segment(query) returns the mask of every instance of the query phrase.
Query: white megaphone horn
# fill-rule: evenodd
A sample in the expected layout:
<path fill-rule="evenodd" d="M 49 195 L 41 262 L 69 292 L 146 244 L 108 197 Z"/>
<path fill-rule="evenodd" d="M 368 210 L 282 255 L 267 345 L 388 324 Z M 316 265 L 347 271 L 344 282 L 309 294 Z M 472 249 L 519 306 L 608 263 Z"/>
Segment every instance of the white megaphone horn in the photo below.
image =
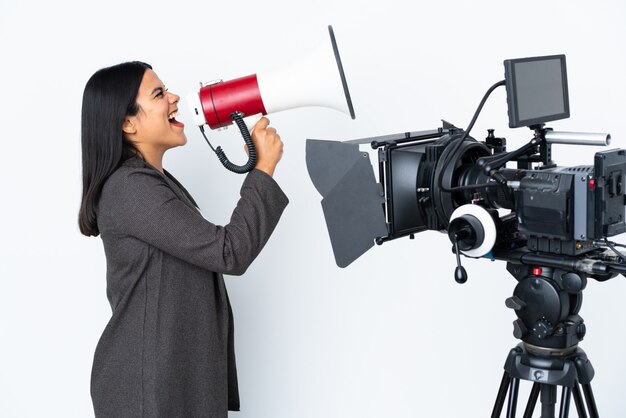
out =
<path fill-rule="evenodd" d="M 312 106 L 318 106 L 330 108 L 340 111 L 355 119 L 355 115 L 332 26 L 328 26 L 331 46 L 326 42 L 301 59 L 286 66 L 268 72 L 255 74 L 227 81 L 220 81 L 208 83 L 202 83 L 199 91 L 187 95 L 194 122 L 204 134 L 204 125 L 208 125 L 211 129 L 225 128 L 235 122 L 239 127 L 249 149 L 250 159 L 245 166 L 237 166 L 229 162 L 220 147 L 215 150 L 222 164 L 231 171 L 244 173 L 254 168 L 256 156 L 248 130 L 261 116 L 293 108 Z"/>

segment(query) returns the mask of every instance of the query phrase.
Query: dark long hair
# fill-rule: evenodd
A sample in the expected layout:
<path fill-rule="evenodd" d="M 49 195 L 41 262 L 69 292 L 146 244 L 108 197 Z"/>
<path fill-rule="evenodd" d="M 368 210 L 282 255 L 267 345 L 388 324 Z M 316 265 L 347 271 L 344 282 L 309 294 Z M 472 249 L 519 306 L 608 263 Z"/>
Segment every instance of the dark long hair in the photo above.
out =
<path fill-rule="evenodd" d="M 104 182 L 126 159 L 138 153 L 137 149 L 123 134 L 122 127 L 126 117 L 135 115 L 140 111 L 136 101 L 138 92 L 145 70 L 153 68 L 145 63 L 135 61 L 121 64 L 99 70 L 87 82 L 83 95 L 81 128 L 83 185 L 82 199 L 79 215 L 79 226 L 81 233 L 87 236 L 97 236 L 99 232 L 97 221 L 97 208 Z"/>

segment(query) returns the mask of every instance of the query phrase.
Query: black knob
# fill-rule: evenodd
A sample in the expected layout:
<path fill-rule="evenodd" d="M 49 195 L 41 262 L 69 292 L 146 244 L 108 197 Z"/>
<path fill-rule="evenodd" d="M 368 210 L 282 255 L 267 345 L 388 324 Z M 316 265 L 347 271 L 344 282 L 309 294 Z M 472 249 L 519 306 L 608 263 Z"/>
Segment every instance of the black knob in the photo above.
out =
<path fill-rule="evenodd" d="M 507 298 L 505 302 L 506 307 L 513 309 L 517 311 L 523 309 L 526 305 L 526 304 L 523 300 L 516 296 L 512 296 L 512 297 Z"/>
<path fill-rule="evenodd" d="M 576 273 L 571 272 L 563 275 L 562 280 L 563 286 L 565 291 L 571 294 L 575 294 L 581 292 L 584 287 L 584 283 L 582 278 Z"/>
<path fill-rule="evenodd" d="M 579 339 L 582 340 L 586 334 L 586 325 L 583 323 L 581 323 L 577 325 L 576 332 Z"/>
<path fill-rule="evenodd" d="M 551 323 L 545 319 L 539 319 L 535 324 L 534 329 L 533 327 L 533 332 L 537 337 L 537 338 L 541 339 L 545 338 L 549 336 L 553 333 L 553 328 Z"/>
<path fill-rule="evenodd" d="M 513 334 L 515 338 L 520 339 L 527 335 L 528 331 L 527 328 L 521 319 L 518 319 L 513 322 Z"/>
<path fill-rule="evenodd" d="M 460 284 L 462 284 L 466 282 L 468 278 L 467 273 L 463 266 L 457 266 L 455 269 L 455 281 Z"/>

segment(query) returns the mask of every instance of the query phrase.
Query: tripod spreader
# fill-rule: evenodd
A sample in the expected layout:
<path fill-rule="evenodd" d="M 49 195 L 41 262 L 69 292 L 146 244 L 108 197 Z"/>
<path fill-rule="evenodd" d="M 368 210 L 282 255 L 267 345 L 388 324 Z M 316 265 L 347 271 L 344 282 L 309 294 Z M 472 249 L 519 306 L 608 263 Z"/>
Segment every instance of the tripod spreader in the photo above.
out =
<path fill-rule="evenodd" d="M 491 417 L 496 418 L 500 417 L 508 392 L 509 397 L 507 412 L 507 418 L 515 418 L 520 380 L 530 381 L 534 382 L 523 417 L 531 418 L 537 402 L 541 394 L 541 418 L 554 418 L 557 399 L 557 387 L 562 386 L 559 418 L 567 418 L 569 414 L 570 400 L 573 393 L 578 416 L 595 418 L 599 416 L 590 383 L 594 376 L 594 370 L 584 351 L 577 347 L 553 356 L 546 356 L 542 349 L 539 349 L 540 354 L 534 354 L 531 346 L 521 343 L 510 351 L 504 366 L 505 371 L 503 377 Z M 581 393 L 581 386 L 586 400 L 586 408 Z"/>

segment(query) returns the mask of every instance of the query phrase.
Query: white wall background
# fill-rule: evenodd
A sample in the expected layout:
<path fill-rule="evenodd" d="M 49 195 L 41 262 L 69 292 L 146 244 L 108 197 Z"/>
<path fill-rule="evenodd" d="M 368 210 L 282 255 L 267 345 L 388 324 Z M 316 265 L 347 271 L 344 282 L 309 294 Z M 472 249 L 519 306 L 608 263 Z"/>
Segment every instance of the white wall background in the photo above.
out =
<path fill-rule="evenodd" d="M 461 287 L 453 281 L 454 260 L 447 237 L 432 231 L 377 247 L 343 271 L 335 266 L 317 193 L 309 180 L 304 161 L 305 138 L 348 139 L 438 127 L 441 117 L 465 127 L 487 87 L 503 78 L 503 59 L 557 53 L 567 54 L 572 118 L 551 124 L 558 130 L 611 132 L 616 147 L 626 147 L 624 115 L 626 48 L 626 4 L 622 1 L 529 0 L 525 1 L 354 1 L 320 0 L 304 3 L 282 0 L 225 2 L 191 1 L 34 1 L 0 0 L 0 184 L 0 417 L 92 417 L 89 382 L 93 351 L 111 312 L 105 296 L 105 261 L 100 239 L 81 236 L 76 225 L 80 196 L 80 109 L 83 86 L 94 70 L 135 58 L 151 63 L 172 92 L 186 93 L 196 88 L 198 81 L 239 76 L 273 68 L 303 54 L 325 36 L 328 23 L 334 26 L 357 115 L 356 121 L 327 109 L 301 109 L 274 115 L 271 119 L 285 141 L 285 153 L 275 177 L 292 201 L 268 246 L 243 278 L 226 278 L 236 316 L 236 335 L 242 411 L 232 415 L 241 418 L 485 417 L 490 414 L 508 350 L 516 344 L 511 325 L 515 315 L 503 305 L 516 284 L 501 262 L 465 261 L 470 281 Z M 602 417 L 624 417 L 623 393 L 626 388 L 626 313 L 623 309 L 626 280 L 621 276 L 607 283 L 589 283 L 582 312 L 589 330 L 583 346 L 596 368 L 594 388 Z M 223 170 L 185 114 L 189 144 L 166 155 L 166 165 L 195 196 L 207 218 L 217 223 L 227 223 L 243 178 Z M 494 128 L 515 148 L 529 139 L 528 130 L 508 130 L 504 88 L 493 93 L 472 133 L 480 139 L 487 128 Z M 591 164 L 595 149 L 555 145 L 555 160 L 562 165 Z M 233 129 L 211 135 L 242 158 L 239 135 Z"/>

